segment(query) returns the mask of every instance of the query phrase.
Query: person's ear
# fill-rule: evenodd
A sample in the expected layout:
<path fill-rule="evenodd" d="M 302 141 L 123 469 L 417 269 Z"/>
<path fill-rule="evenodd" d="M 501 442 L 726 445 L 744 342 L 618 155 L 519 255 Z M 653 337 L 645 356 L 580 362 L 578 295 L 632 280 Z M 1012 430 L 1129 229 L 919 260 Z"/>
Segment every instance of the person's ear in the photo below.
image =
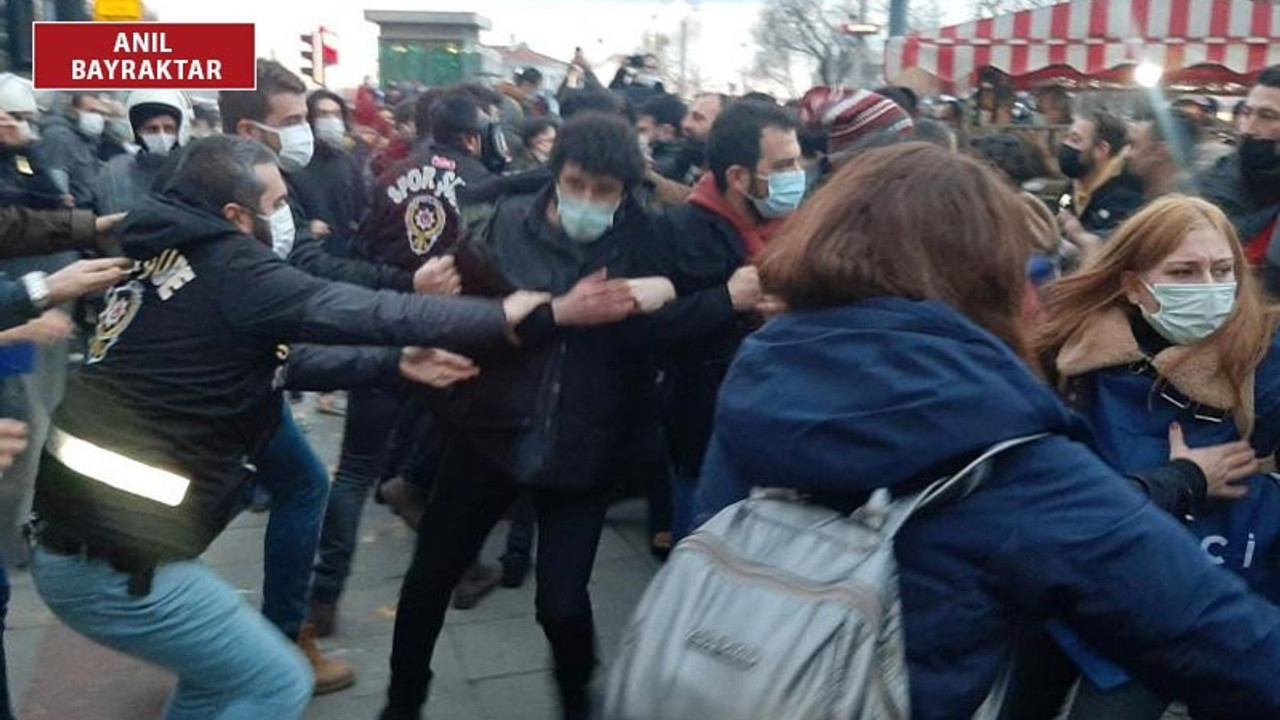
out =
<path fill-rule="evenodd" d="M 743 166 L 735 165 L 726 170 L 726 179 L 728 188 L 735 190 L 741 194 L 750 195 L 753 177 L 753 173 L 747 168 Z"/>
<path fill-rule="evenodd" d="M 1129 303 L 1147 310 L 1149 312 L 1154 312 L 1158 310 L 1158 304 L 1147 289 L 1138 274 L 1132 271 L 1123 271 L 1120 279 L 1121 289 Z"/>
<path fill-rule="evenodd" d="M 246 119 L 241 119 L 236 124 L 235 129 L 238 136 L 261 142 L 261 130 L 255 125 L 253 121 Z"/>
<path fill-rule="evenodd" d="M 1095 160 L 1104 161 L 1112 156 L 1112 149 L 1108 141 L 1100 140 L 1094 145 L 1095 155 L 1100 155 L 1100 158 L 1095 156 Z"/>
<path fill-rule="evenodd" d="M 227 203 L 222 208 L 222 214 L 225 219 L 246 234 L 252 234 L 253 226 L 252 218 L 250 218 L 241 206 L 233 203 Z"/>

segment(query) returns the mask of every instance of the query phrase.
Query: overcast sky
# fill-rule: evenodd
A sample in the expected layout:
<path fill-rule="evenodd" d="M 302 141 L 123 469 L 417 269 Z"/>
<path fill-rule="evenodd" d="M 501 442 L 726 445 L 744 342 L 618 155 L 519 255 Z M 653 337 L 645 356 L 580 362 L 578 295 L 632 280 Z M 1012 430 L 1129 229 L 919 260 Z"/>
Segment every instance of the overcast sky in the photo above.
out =
<path fill-rule="evenodd" d="M 508 44 L 513 39 L 527 43 L 535 50 L 568 61 L 577 45 L 582 47 L 595 62 L 614 54 L 638 50 L 645 30 L 675 34 L 683 6 L 680 0 L 415 0 L 316 0 L 284 3 L 261 0 L 145 0 L 161 21 L 182 22 L 254 21 L 257 25 L 258 52 L 295 68 L 300 65 L 301 43 L 297 36 L 321 24 L 338 34 L 340 65 L 330 68 L 329 85 L 348 88 L 376 69 L 378 26 L 363 19 L 365 9 L 464 11 L 476 12 L 490 19 L 494 30 L 481 35 L 485 44 Z M 698 67 L 711 86 L 740 81 L 741 73 L 751 65 L 756 51 L 750 34 L 762 6 L 760 0 L 701 0 L 695 4 L 693 27 L 701 28 L 690 46 L 689 65 Z"/>

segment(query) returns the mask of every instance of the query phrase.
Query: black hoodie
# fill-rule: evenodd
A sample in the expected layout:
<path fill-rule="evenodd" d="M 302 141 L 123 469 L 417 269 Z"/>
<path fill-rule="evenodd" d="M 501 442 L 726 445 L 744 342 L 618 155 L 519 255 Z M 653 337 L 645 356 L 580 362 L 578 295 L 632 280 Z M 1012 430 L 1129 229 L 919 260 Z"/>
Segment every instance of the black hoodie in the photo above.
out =
<path fill-rule="evenodd" d="M 373 291 L 314 278 L 277 258 L 268 246 L 244 235 L 207 205 L 175 195 L 146 197 L 121 226 L 122 248 L 137 263 L 130 278 L 109 291 L 85 367 L 70 378 L 65 399 L 54 418 L 56 430 L 128 458 L 188 478 L 192 485 L 176 508 L 111 486 L 106 476 L 89 479 L 46 457 L 39 476 L 36 508 L 41 517 L 61 531 L 91 542 L 155 557 L 194 557 L 222 530 L 247 475 L 244 465 L 269 438 L 279 417 L 287 342 L 438 346 L 471 353 L 505 342 L 505 319 L 498 302 L 408 295 Z"/>

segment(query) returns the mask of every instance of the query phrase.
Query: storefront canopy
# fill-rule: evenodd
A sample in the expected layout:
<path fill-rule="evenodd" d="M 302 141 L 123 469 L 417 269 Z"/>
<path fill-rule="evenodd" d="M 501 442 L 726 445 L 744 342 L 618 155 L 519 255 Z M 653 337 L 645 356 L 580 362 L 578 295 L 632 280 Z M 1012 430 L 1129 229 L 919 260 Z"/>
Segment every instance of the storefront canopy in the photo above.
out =
<path fill-rule="evenodd" d="M 1280 4 L 1247 0 L 1074 0 L 1055 5 L 943 28 L 932 34 L 891 38 L 886 51 L 886 76 L 892 81 L 916 71 L 934 77 L 946 92 L 961 93 L 975 86 L 980 69 L 990 66 L 1010 75 L 1018 87 L 1025 88 L 1053 79 L 1106 83 L 1128 84 L 1134 66 L 1147 61 L 1164 67 L 1164 79 L 1172 84 L 1206 86 L 1250 83 L 1264 67 L 1280 62 Z"/>

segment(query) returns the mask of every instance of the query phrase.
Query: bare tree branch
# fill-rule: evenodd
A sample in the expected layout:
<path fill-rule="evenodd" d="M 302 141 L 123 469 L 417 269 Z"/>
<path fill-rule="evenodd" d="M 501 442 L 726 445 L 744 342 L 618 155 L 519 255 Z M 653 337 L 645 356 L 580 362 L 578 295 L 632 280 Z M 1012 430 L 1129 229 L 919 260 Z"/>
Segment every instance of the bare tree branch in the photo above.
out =
<path fill-rule="evenodd" d="M 760 48 L 755 66 L 767 71 L 777 67 L 776 58 L 793 54 L 813 60 L 817 68 L 817 81 L 827 85 L 838 85 L 848 81 L 856 63 L 857 44 L 843 34 L 842 24 L 851 18 L 849 3 L 836 0 L 767 0 L 753 34 Z"/>

